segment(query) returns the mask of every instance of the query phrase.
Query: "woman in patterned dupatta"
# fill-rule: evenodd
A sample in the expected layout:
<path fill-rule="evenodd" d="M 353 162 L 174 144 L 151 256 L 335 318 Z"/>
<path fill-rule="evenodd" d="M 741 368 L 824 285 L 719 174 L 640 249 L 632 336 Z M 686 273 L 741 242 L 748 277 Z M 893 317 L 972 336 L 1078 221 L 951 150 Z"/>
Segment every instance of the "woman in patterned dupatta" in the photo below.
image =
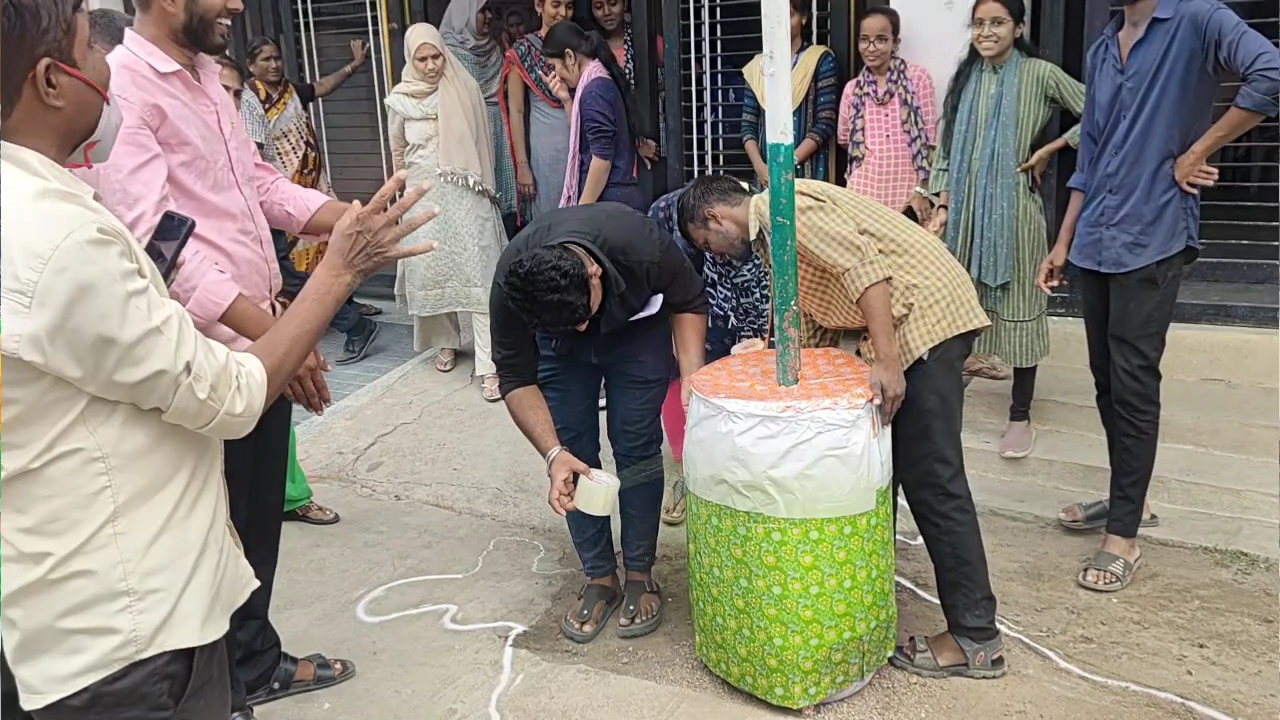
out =
<path fill-rule="evenodd" d="M 794 125 L 796 177 L 830 181 L 831 142 L 836 134 L 840 94 L 838 66 L 833 52 L 825 46 L 809 44 L 804 38 L 804 28 L 810 18 L 810 6 L 807 0 L 791 0 L 792 100 Z M 763 54 L 756 56 L 742 71 L 748 86 L 744 100 L 742 126 L 742 142 L 761 186 L 768 184 L 767 158 L 760 142 L 764 128 L 764 89 Z"/>
<path fill-rule="evenodd" d="M 508 236 L 513 236 L 517 225 L 517 196 L 515 171 L 510 150 L 509 139 L 501 108 L 501 84 L 504 52 L 494 37 L 493 12 L 489 0 L 452 0 L 443 17 L 439 30 L 458 63 L 476 80 L 486 104 L 494 151 L 495 187 Z"/>
<path fill-rule="evenodd" d="M 367 60 L 367 50 L 362 40 L 351 41 L 352 61 L 337 72 L 314 83 L 295 84 L 284 76 L 282 56 L 277 42 L 265 37 L 258 37 L 251 42 L 246 53 L 250 72 L 253 76 L 245 88 L 259 102 L 267 120 L 267 133 L 263 149 L 264 158 L 295 184 L 333 195 L 308 108 L 317 99 L 327 97 L 353 75 Z M 296 267 L 301 272 L 313 271 L 318 264 L 328 241 L 314 243 L 296 242 L 291 253 Z"/>
<path fill-rule="evenodd" d="M 542 213 L 558 208 L 564 185 L 566 164 L 569 153 L 570 118 L 562 102 L 557 98 L 548 81 L 555 71 L 542 53 L 542 40 L 553 25 L 569 18 L 573 11 L 573 0 L 536 0 L 535 7 L 541 22 L 540 30 L 517 39 L 505 56 L 502 75 L 501 105 L 510 141 L 510 155 L 515 166 L 520 218 L 522 225 Z"/>
<path fill-rule="evenodd" d="M 993 325 L 981 334 L 965 367 L 966 375 L 998 379 L 1009 378 L 1005 364 L 1014 368 L 1009 419 L 998 448 L 1003 458 L 1024 458 L 1033 450 L 1035 434 L 1030 417 L 1038 363 L 1049 354 L 1047 298 L 1035 282 L 1049 246 L 1044 208 L 1038 188 L 1039 177 L 1050 157 L 1062 147 L 1078 144 L 1079 126 L 1033 153 L 1032 145 L 1049 123 L 1057 107 L 1080 116 L 1085 102 L 1084 85 L 1053 64 L 1039 58 L 1023 36 L 1026 9 L 1023 0 L 977 0 L 972 13 L 973 41 L 966 57 L 960 62 L 947 92 L 929 184 L 940 200 L 930 224 L 973 278 L 979 299 Z"/>
<path fill-rule="evenodd" d="M 859 28 L 858 49 L 864 63 L 863 71 L 847 84 L 841 102 L 836 142 L 848 149 L 849 161 L 846 177 L 847 188 L 900 212 L 909 206 L 922 224 L 930 219 L 932 205 L 928 197 L 929 159 L 936 137 L 937 96 L 932 77 L 927 69 L 897 57 L 902 22 L 896 10 L 881 6 L 867 9 Z"/>

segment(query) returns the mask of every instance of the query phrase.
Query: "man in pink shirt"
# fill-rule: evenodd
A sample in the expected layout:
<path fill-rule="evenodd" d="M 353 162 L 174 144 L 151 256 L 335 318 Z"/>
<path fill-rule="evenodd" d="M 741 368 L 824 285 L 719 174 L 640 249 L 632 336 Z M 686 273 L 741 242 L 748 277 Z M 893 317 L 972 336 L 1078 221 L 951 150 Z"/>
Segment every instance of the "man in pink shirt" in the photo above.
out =
<path fill-rule="evenodd" d="M 270 328 L 279 312 L 274 300 L 282 285 L 270 228 L 315 235 L 328 234 L 347 206 L 321 193 L 296 186 L 260 158 L 232 102 L 219 83 L 219 67 L 212 57 L 224 53 L 229 43 L 232 17 L 243 10 L 242 0 L 135 0 L 135 26 L 109 58 L 114 96 L 124 121 L 109 162 L 85 172 L 105 204 L 143 242 L 151 236 L 162 214 L 169 209 L 193 218 L 197 228 L 184 254 L 185 266 L 170 289 L 203 333 L 238 351 L 246 348 Z M 352 662 L 315 655 L 300 659 L 284 653 L 268 613 L 278 557 L 289 448 L 291 405 L 284 398 L 267 407 L 256 429 L 243 439 L 225 442 L 224 463 L 232 520 L 260 586 L 232 619 L 237 648 L 232 693 L 258 704 L 338 684 L 356 673 Z M 327 401 L 318 355 L 293 386 L 295 400 L 303 395 Z M 252 712 L 241 700 L 233 717 L 252 718 Z"/>

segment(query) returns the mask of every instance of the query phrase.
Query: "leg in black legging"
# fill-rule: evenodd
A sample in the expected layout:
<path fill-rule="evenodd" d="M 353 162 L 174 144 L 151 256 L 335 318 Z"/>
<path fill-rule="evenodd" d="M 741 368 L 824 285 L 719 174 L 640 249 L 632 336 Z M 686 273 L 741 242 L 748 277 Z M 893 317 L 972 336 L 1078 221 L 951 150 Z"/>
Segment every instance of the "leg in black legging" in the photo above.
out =
<path fill-rule="evenodd" d="M 1012 400 L 1009 413 L 1009 422 L 1024 422 L 1030 420 L 1030 409 L 1034 397 L 1037 366 L 1021 368 L 1013 368 Z"/>

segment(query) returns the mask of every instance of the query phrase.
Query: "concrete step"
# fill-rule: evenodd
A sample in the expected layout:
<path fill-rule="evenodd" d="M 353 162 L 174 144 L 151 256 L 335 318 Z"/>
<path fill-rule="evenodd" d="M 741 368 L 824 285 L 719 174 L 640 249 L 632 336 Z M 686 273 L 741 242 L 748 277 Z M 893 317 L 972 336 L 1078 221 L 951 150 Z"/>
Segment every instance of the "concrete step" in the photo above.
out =
<path fill-rule="evenodd" d="M 1271 557 L 1280 556 L 1280 493 L 1276 490 L 1280 469 L 1280 390 L 1276 389 L 1280 351 L 1274 333 L 1258 333 L 1253 330 L 1175 326 L 1171 331 L 1163 365 L 1161 440 L 1149 498 L 1162 523 L 1160 527 L 1142 530 L 1146 536 L 1190 544 L 1229 547 Z M 1053 353 L 1039 371 L 1032 414 L 1037 430 L 1036 450 L 1026 459 L 1007 460 L 998 456 L 998 440 L 1007 420 L 1011 383 L 975 380 L 967 390 L 964 442 L 970 482 L 978 505 L 993 511 L 1052 519 L 1065 504 L 1107 496 L 1110 472 L 1105 441 L 1096 406 L 1081 323 L 1057 318 L 1051 325 Z"/>

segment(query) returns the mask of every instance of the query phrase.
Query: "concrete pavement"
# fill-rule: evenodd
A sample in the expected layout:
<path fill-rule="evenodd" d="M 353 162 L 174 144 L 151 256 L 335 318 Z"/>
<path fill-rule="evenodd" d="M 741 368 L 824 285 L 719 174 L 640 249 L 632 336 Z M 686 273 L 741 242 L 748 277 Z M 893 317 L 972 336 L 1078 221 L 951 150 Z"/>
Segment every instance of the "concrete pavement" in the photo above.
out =
<path fill-rule="evenodd" d="M 324 415 L 299 426 L 300 455 L 321 499 L 344 515 L 333 528 L 287 527 L 273 614 L 292 653 L 331 652 L 356 660 L 361 676 L 340 688 L 267 706 L 258 713 L 264 720 L 494 718 L 535 720 L 608 716 L 697 720 L 793 717 L 740 695 L 702 669 L 694 654 L 684 576 L 684 529 L 663 528 L 657 572 L 668 595 L 669 620 L 656 636 L 626 643 L 606 634 L 583 649 L 556 638 L 555 622 L 581 581 L 562 521 L 547 509 L 541 464 L 500 405 L 482 403 L 465 354 L 456 372 L 441 376 L 423 353 L 360 389 Z M 1195 329 L 1170 343 L 1225 354 L 1218 364 L 1198 356 L 1166 365 L 1166 423 L 1154 496 L 1167 542 L 1223 545 L 1228 553 L 1148 546 L 1148 567 L 1121 596 L 1101 596 L 1076 589 L 1071 579 L 1078 562 L 1096 546 L 1096 535 L 1061 533 L 1047 521 L 1061 504 L 1103 490 L 1106 470 L 1090 391 L 1068 323 L 1055 324 L 1055 355 L 1041 372 L 1039 399 L 1032 411 L 1042 429 L 1037 453 L 1024 461 L 1003 461 L 990 450 L 1007 409 L 1008 385 L 974 383 L 969 394 L 965 447 L 1001 610 L 1013 626 L 1081 668 L 1174 693 L 1219 709 L 1228 718 L 1272 718 L 1280 714 L 1274 643 L 1256 644 L 1275 634 L 1277 581 L 1275 562 L 1239 551 L 1275 556 L 1276 390 L 1266 373 L 1274 365 L 1275 341 L 1229 334 L 1213 343 Z M 1010 640 L 1013 673 L 1003 683 L 913 682 L 900 672 L 885 672 L 854 700 L 818 711 L 828 718 L 1040 717 L 1055 720 L 1202 718 L 1179 704 L 1086 682 Z M 370 624 L 356 617 L 359 601 L 384 584 L 425 575 L 457 575 L 392 588 L 369 605 L 370 615 L 390 615 L 442 603 L 455 605 L 454 625 L 509 623 L 529 628 L 514 642 L 509 680 L 502 686 L 503 658 L 511 625 L 462 632 L 439 625 L 444 608 Z M 940 630 L 938 610 L 905 591 L 899 598 L 903 627 L 912 632 Z M 931 571 L 923 548 L 901 547 L 898 572 L 929 590 Z"/>

